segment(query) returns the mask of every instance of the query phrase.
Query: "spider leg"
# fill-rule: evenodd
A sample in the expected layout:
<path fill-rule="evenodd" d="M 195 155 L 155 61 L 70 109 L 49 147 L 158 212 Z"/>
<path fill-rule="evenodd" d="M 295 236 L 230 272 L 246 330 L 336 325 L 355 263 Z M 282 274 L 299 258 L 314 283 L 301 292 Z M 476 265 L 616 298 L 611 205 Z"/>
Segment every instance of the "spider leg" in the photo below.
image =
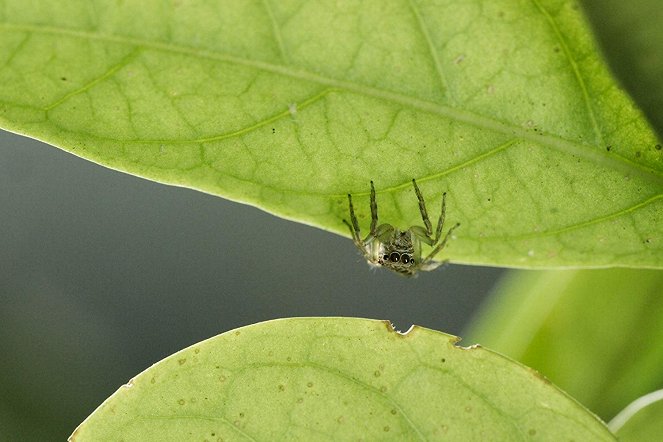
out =
<path fill-rule="evenodd" d="M 374 185 L 372 179 L 371 182 L 370 204 L 371 212 L 371 220 L 369 237 L 375 237 L 376 233 L 376 229 L 378 220 L 378 216 L 376 198 Z"/>
<path fill-rule="evenodd" d="M 357 219 L 355 214 L 351 195 L 348 193 L 349 210 L 351 222 L 353 224 L 349 224 L 347 220 L 343 219 L 343 222 L 347 225 L 351 232 L 353 240 L 358 247 L 363 248 L 363 243 L 360 236 L 360 230 Z"/>
<path fill-rule="evenodd" d="M 432 235 L 432 227 L 425 205 L 424 199 L 418 187 L 414 178 L 412 180 L 416 195 L 418 199 L 419 207 L 423 222 L 426 228 L 426 232 L 429 237 Z"/>
<path fill-rule="evenodd" d="M 441 206 L 441 210 L 437 225 L 435 238 L 434 239 L 434 243 L 437 243 L 439 241 L 443 227 L 445 219 L 446 207 L 446 192 L 444 192 L 443 195 Z"/>
<path fill-rule="evenodd" d="M 435 268 L 444 263 L 445 262 L 438 263 L 434 263 L 433 260 L 436 254 L 440 252 L 444 248 L 450 237 L 453 231 L 461 225 L 458 223 L 450 228 L 443 239 L 431 252 L 422 262 L 422 266 L 427 270 L 431 270 Z"/>

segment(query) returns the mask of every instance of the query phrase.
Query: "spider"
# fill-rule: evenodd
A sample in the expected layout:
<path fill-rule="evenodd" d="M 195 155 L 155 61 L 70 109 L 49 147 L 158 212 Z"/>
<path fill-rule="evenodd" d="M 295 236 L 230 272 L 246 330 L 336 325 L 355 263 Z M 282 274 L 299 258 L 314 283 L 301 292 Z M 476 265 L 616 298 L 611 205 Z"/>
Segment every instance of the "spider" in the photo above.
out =
<path fill-rule="evenodd" d="M 448 230 L 441 242 L 439 242 L 445 218 L 446 198 L 446 191 L 443 195 L 440 215 L 434 237 L 431 223 L 427 213 L 423 197 L 414 178 L 412 182 L 419 204 L 419 208 L 425 227 L 419 226 L 412 226 L 403 231 L 387 223 L 377 225 L 378 219 L 377 206 L 373 181 L 371 183 L 370 201 L 371 215 L 370 233 L 362 240 L 360 236 L 360 229 L 354 211 L 351 194 L 348 194 L 349 210 L 352 225 L 347 220 L 343 220 L 350 230 L 355 244 L 370 265 L 383 266 L 404 276 L 414 276 L 419 271 L 432 271 L 447 261 L 437 262 L 433 259 L 445 246 L 452 233 L 461 223 L 456 224 Z M 435 248 L 425 258 L 421 257 L 421 241 Z"/>

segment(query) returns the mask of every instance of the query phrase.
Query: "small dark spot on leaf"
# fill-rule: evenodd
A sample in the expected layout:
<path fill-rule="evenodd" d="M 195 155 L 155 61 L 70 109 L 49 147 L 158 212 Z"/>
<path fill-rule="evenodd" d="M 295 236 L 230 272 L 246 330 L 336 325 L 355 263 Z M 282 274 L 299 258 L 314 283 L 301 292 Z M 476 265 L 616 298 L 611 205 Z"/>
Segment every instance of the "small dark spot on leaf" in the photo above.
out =
<path fill-rule="evenodd" d="M 635 157 L 637 158 L 641 157 L 641 153 L 640 151 L 636 151 L 635 153 Z"/>
<path fill-rule="evenodd" d="M 241 332 L 240 331 L 236 331 L 235 334 L 237 336 L 239 336 Z"/>
<path fill-rule="evenodd" d="M 275 134 L 275 128 L 272 128 L 272 133 Z"/>
<path fill-rule="evenodd" d="M 390 427 L 389 426 L 385 426 L 384 428 L 384 432 L 388 432 L 390 431 Z"/>
<path fill-rule="evenodd" d="M 291 357 L 289 356 L 285 359 L 289 362 L 291 361 Z"/>
<path fill-rule="evenodd" d="M 178 402 L 179 405 L 183 405 L 185 404 L 185 400 L 183 399 L 179 399 Z"/>
<path fill-rule="evenodd" d="M 184 365 L 182 364 L 186 363 L 186 358 L 183 358 L 178 360 L 179 365 Z"/>
<path fill-rule="evenodd" d="M 607 147 L 606 145 L 606 149 L 609 153 L 611 151 L 612 147 L 613 146 L 609 145 Z"/>
<path fill-rule="evenodd" d="M 443 357 L 441 360 L 442 363 L 445 363 L 446 361 L 445 357 L 444 359 Z"/>
<path fill-rule="evenodd" d="M 63 81 L 67 81 L 67 78 L 65 77 L 61 77 L 62 82 Z"/>
<path fill-rule="evenodd" d="M 156 381 L 154 377 L 152 377 L 150 382 L 151 382 L 153 385 Z"/>
<path fill-rule="evenodd" d="M 391 412 L 392 415 L 396 415 L 397 414 L 397 410 L 396 409 L 392 409 Z"/>
<path fill-rule="evenodd" d="M 240 412 L 239 415 L 240 418 L 244 418 L 245 414 L 242 412 Z"/>
<path fill-rule="evenodd" d="M 303 397 L 302 399 L 301 397 L 297 399 L 297 403 L 302 403 L 303 401 Z"/>
<path fill-rule="evenodd" d="M 376 377 L 380 377 L 381 376 L 381 372 L 378 370 L 377 369 L 374 373 L 375 378 Z"/>
<path fill-rule="evenodd" d="M 559 53 L 560 52 L 560 48 L 557 46 L 556 45 L 553 49 L 555 53 Z"/>
<path fill-rule="evenodd" d="M 195 350 L 194 348 L 194 353 L 197 354 L 200 352 L 200 349 L 196 348 Z"/>
<path fill-rule="evenodd" d="M 307 385 L 309 388 L 313 387 L 313 383 L 312 382 L 308 382 Z"/>
<path fill-rule="evenodd" d="M 536 430 L 534 429 L 530 429 L 528 433 L 529 433 L 530 436 L 532 436 L 536 435 Z"/>
<path fill-rule="evenodd" d="M 655 149 L 657 150 L 661 150 L 662 148 L 661 144 L 657 144 L 656 146 L 655 144 Z"/>
<path fill-rule="evenodd" d="M 285 386 L 282 384 L 281 383 L 278 387 L 278 388 L 280 391 L 284 391 L 285 390 Z"/>
<path fill-rule="evenodd" d="M 384 386 L 381 386 L 379 390 L 381 391 L 379 392 L 386 393 L 387 389 L 387 387 L 383 385 Z"/>

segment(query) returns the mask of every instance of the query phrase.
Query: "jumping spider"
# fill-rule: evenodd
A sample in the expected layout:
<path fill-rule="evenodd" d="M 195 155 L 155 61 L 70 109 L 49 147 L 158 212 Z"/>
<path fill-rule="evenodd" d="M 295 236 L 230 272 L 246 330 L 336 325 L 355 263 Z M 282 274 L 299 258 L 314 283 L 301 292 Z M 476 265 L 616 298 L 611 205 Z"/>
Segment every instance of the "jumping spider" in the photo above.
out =
<path fill-rule="evenodd" d="M 351 224 L 344 219 L 343 221 L 350 229 L 354 243 L 371 265 L 383 266 L 405 276 L 413 276 L 419 271 L 432 271 L 444 263 L 433 261 L 434 257 L 443 249 L 452 233 L 461 223 L 456 224 L 448 230 L 441 242 L 439 242 L 445 218 L 446 200 L 446 191 L 443 195 L 440 215 L 434 237 L 433 237 L 432 225 L 428 216 L 423 197 L 414 178 L 412 181 L 419 204 L 419 208 L 425 227 L 413 226 L 404 231 L 385 223 L 377 226 L 378 218 L 374 184 L 371 180 L 370 204 L 371 212 L 370 232 L 363 241 L 360 236 L 360 229 L 354 211 L 351 194 L 348 194 L 349 208 Z M 421 241 L 435 248 L 425 258 L 421 257 Z"/>

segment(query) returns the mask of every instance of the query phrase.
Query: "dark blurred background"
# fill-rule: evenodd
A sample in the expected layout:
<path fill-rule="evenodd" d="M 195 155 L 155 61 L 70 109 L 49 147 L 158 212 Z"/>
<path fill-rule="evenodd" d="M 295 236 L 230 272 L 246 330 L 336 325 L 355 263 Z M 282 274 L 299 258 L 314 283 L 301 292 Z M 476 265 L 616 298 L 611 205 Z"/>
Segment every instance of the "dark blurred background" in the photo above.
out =
<path fill-rule="evenodd" d="M 384 271 L 371 271 L 348 239 L 269 215 L 259 210 L 186 189 L 170 187 L 111 171 L 30 139 L 0 131 L 0 351 L 0 440 L 63 440 L 103 400 L 134 375 L 181 348 L 230 329 L 273 318 L 296 316 L 349 316 L 388 319 L 403 331 L 413 323 L 462 336 L 462 330 L 503 270 L 452 265 L 410 281 Z M 663 16 L 661 0 L 594 0 L 584 2 L 614 69 L 661 133 L 663 126 Z"/>

